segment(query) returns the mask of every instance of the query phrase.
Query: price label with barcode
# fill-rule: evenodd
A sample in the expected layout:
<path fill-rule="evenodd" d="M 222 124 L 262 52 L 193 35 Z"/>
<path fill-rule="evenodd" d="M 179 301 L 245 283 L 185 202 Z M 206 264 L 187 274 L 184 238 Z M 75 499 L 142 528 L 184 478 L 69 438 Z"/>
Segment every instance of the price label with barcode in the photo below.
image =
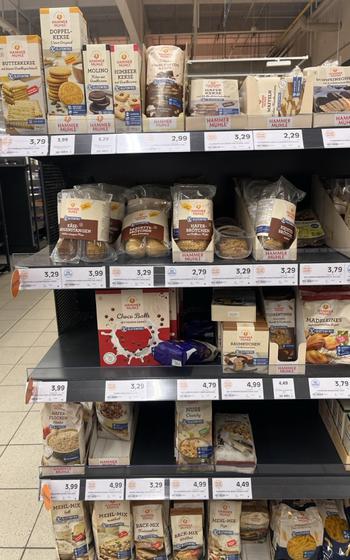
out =
<path fill-rule="evenodd" d="M 170 478 L 170 499 L 197 500 L 204 500 L 209 499 L 209 482 L 207 478 Z"/>
<path fill-rule="evenodd" d="M 147 401 L 147 379 L 141 379 L 139 380 L 116 380 L 106 381 L 105 388 L 105 402 L 123 401 L 128 402 L 143 401 Z"/>
<path fill-rule="evenodd" d="M 152 266 L 110 266 L 110 288 L 122 288 L 131 286 L 134 288 L 145 288 L 154 286 L 154 270 Z"/>
<path fill-rule="evenodd" d="M 45 156 L 48 152 L 48 136 L 22 136 L 0 135 L 0 156 L 11 157 Z"/>
<path fill-rule="evenodd" d="M 168 287 L 210 287 L 212 280 L 212 267 L 205 265 L 189 265 L 185 266 L 165 266 L 165 285 Z"/>
<path fill-rule="evenodd" d="M 67 289 L 71 289 L 75 288 L 82 289 L 97 289 L 106 288 L 106 274 L 105 267 L 68 267 L 62 269 L 62 288 Z"/>
<path fill-rule="evenodd" d="M 177 400 L 219 400 L 219 383 L 218 379 L 177 379 Z"/>
<path fill-rule="evenodd" d="M 242 131 L 239 130 L 235 131 L 219 131 L 205 132 L 204 135 L 205 151 L 250 151 L 254 149 L 253 138 L 252 131 Z"/>
<path fill-rule="evenodd" d="M 300 285 L 340 285 L 345 283 L 345 273 L 346 267 L 345 263 L 336 263 L 332 264 L 324 263 L 309 263 L 300 265 Z"/>
<path fill-rule="evenodd" d="M 309 378 L 309 383 L 310 399 L 350 399 L 350 377 L 335 377 L 333 378 Z"/>
<path fill-rule="evenodd" d="M 230 287 L 237 286 L 250 286 L 254 284 L 254 265 L 229 265 L 223 266 L 217 265 L 219 266 L 213 266 L 211 272 L 212 282 L 211 286 L 226 286 Z"/>
<path fill-rule="evenodd" d="M 190 133 L 182 132 L 167 132 L 162 133 L 125 134 L 117 135 L 117 153 L 149 153 L 172 152 L 190 152 Z"/>
<path fill-rule="evenodd" d="M 96 155 L 107 154 L 111 154 L 116 153 L 116 134 L 92 134 L 91 150 L 91 154 Z"/>
<path fill-rule="evenodd" d="M 253 132 L 254 138 L 254 144 L 255 150 L 279 150 L 304 149 L 303 134 L 301 129 L 293 129 L 289 130 L 281 129 L 275 129 L 273 130 L 256 130 Z"/>
<path fill-rule="evenodd" d="M 263 264 L 255 265 L 255 286 L 292 286 L 298 284 L 298 264 L 267 264 Z"/>
<path fill-rule="evenodd" d="M 78 501 L 80 496 L 80 479 L 70 479 L 68 480 L 41 480 L 41 489 L 45 483 L 50 488 L 51 494 L 51 500 L 56 501 Z"/>
<path fill-rule="evenodd" d="M 47 289 L 61 289 L 61 270 L 53 268 L 19 268 L 20 282 L 20 290 Z"/>
<path fill-rule="evenodd" d="M 323 140 L 324 148 L 350 148 L 350 128 L 344 128 L 338 127 L 340 128 L 330 128 L 322 129 L 322 136 Z"/>
<path fill-rule="evenodd" d="M 124 489 L 125 483 L 124 479 L 86 479 L 85 500 L 87 501 L 108 500 L 124 500 Z"/>
<path fill-rule="evenodd" d="M 253 496 L 252 495 L 252 485 L 251 478 L 213 478 L 212 485 L 213 499 L 220 499 L 247 500 L 251 500 Z"/>
<path fill-rule="evenodd" d="M 75 135 L 54 135 L 50 137 L 50 155 L 56 156 L 65 155 L 74 155 L 75 151 Z"/>
<path fill-rule="evenodd" d="M 126 479 L 126 491 L 125 500 L 161 500 L 165 499 L 165 480 L 162 478 L 137 478 L 133 479 Z"/>
<path fill-rule="evenodd" d="M 278 400 L 289 399 L 295 399 L 295 393 L 294 380 L 291 378 L 273 378 L 273 387 L 274 399 Z"/>
<path fill-rule="evenodd" d="M 235 379 L 222 379 L 221 382 L 222 400 L 263 400 L 264 398 L 263 380 L 258 378 L 251 379 L 247 378 L 242 379 L 239 378 Z"/>
<path fill-rule="evenodd" d="M 28 397 L 27 401 L 32 404 L 35 403 L 48 403 L 67 402 L 67 396 L 68 382 L 66 381 L 53 382 L 45 381 L 37 381 L 29 380 L 27 384 L 27 389 Z"/>

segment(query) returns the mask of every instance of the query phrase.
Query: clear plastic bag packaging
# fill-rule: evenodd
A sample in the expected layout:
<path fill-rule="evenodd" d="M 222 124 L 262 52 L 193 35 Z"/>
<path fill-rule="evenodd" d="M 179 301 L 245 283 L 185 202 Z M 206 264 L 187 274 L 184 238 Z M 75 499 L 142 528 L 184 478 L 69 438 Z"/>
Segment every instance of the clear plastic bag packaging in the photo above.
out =
<path fill-rule="evenodd" d="M 215 222 L 215 253 L 220 258 L 229 260 L 242 259 L 247 258 L 250 254 L 252 250 L 252 236 L 247 233 L 244 229 L 235 224 L 234 220 L 230 218 L 221 218 Z"/>
<path fill-rule="evenodd" d="M 162 257 L 170 253 L 169 227 L 169 215 L 171 208 L 170 192 L 163 187 L 155 185 L 140 185 L 129 189 L 127 208 L 122 227 L 120 252 L 125 253 L 133 258 L 154 257 Z"/>
<path fill-rule="evenodd" d="M 110 205 L 110 216 L 109 239 L 109 244 L 114 244 L 118 239 L 120 235 L 122 227 L 122 223 L 125 215 L 126 205 L 128 198 L 128 189 L 122 186 L 116 185 L 112 185 L 104 183 L 98 183 L 104 193 L 112 194 L 112 199 Z"/>
<path fill-rule="evenodd" d="M 70 233 L 66 227 L 66 217 L 64 211 L 62 208 L 62 200 L 63 202 L 63 206 L 68 205 L 75 202 L 76 196 L 74 189 L 61 190 L 57 195 L 57 207 L 59 231 L 59 238 L 51 255 L 51 259 L 55 262 L 70 263 L 79 262 L 80 258 L 80 247 L 79 240 L 76 238 L 70 237 Z"/>
<path fill-rule="evenodd" d="M 327 182 L 326 187 L 333 201 L 335 207 L 337 211 L 340 215 L 344 217 L 346 213 L 350 203 L 350 178 L 334 178 Z"/>

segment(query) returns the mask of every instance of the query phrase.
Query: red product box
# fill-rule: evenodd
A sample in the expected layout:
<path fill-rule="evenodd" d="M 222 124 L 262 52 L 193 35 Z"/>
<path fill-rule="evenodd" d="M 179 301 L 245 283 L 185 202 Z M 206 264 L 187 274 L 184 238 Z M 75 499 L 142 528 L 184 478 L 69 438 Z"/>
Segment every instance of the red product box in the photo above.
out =
<path fill-rule="evenodd" d="M 169 293 L 169 289 L 123 289 L 119 290 L 112 290 L 96 291 L 96 301 L 100 359 L 100 366 L 139 366 L 160 365 L 153 357 L 152 349 L 159 343 L 170 339 Z"/>

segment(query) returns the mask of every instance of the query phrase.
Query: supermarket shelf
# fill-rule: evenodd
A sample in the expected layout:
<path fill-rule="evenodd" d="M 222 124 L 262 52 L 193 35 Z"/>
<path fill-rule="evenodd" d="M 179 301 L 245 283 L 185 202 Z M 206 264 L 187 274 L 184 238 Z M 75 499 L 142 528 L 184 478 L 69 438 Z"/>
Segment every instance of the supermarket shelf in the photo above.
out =
<path fill-rule="evenodd" d="M 296 399 L 310 399 L 310 387 L 309 382 L 321 379 L 339 380 L 337 384 L 326 386 L 325 398 L 336 398 L 326 391 L 338 391 L 338 397 L 348 398 L 350 385 L 349 368 L 345 365 L 331 367 L 306 365 L 306 375 L 290 375 L 287 371 L 281 375 L 263 375 L 258 373 L 242 374 L 224 374 L 219 363 L 180 368 L 160 366 L 154 367 L 126 367 L 110 368 L 100 367 L 96 324 L 86 323 L 62 334 L 35 368 L 28 370 L 28 375 L 35 381 L 53 383 L 67 381 L 67 401 L 105 401 L 106 381 L 117 380 L 144 382 L 146 386 L 146 401 L 168 401 L 177 399 L 177 380 L 219 380 L 219 399 L 224 397 L 223 382 L 228 379 L 245 380 L 247 385 L 239 388 L 236 398 L 254 400 L 262 397 L 266 400 L 276 399 L 274 391 L 274 381 L 289 378 L 294 389 Z M 257 379 L 262 382 L 263 394 L 259 391 L 256 383 Z M 196 390 L 201 391 L 201 398 L 206 398 L 206 388 Z"/>
<path fill-rule="evenodd" d="M 169 478 L 208 478 L 209 486 L 209 497 L 212 497 L 212 482 L 214 478 L 251 478 L 252 498 L 257 499 L 342 498 L 350 496 L 350 478 L 339 458 L 335 448 L 318 414 L 316 403 L 300 403 L 296 411 L 294 403 L 276 403 L 269 405 L 262 403 L 215 403 L 214 410 L 250 413 L 258 463 L 256 470 L 252 475 L 229 471 L 201 470 L 192 465 L 186 468 L 175 465 L 174 456 L 174 406 L 170 403 L 141 404 L 131 463 L 131 466 L 102 467 L 90 466 L 83 468 L 85 474 L 50 476 L 45 467 L 45 475 L 40 478 L 47 480 L 60 478 L 80 480 L 80 500 L 85 498 L 85 480 L 89 478 L 101 479 L 111 479 L 162 478 L 165 486 L 165 498 L 169 495 Z"/>

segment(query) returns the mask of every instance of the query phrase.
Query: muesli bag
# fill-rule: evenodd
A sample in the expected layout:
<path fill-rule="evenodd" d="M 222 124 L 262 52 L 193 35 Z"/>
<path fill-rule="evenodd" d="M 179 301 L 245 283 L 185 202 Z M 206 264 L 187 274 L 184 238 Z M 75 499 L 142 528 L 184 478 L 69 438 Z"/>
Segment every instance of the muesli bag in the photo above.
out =
<path fill-rule="evenodd" d="M 109 559 L 129 560 L 133 558 L 133 525 L 130 502 L 124 501 L 96 501 L 93 506 L 92 519 L 93 531 L 97 556 L 98 560 L 111 560 Z"/>
<path fill-rule="evenodd" d="M 176 447 L 175 451 L 177 464 L 194 465 L 208 464 L 212 463 L 213 453 L 212 430 L 212 405 L 211 401 L 176 401 Z"/>
<path fill-rule="evenodd" d="M 100 426 L 103 431 L 117 439 L 126 440 L 131 440 L 133 413 L 133 404 L 128 402 L 125 403 L 121 402 L 96 402 L 96 412 L 98 421 Z"/>
<path fill-rule="evenodd" d="M 215 500 L 209 502 L 209 521 L 208 544 L 208 560 L 240 560 L 241 556 L 240 523 L 241 509 L 241 501 L 225 501 Z"/>
<path fill-rule="evenodd" d="M 168 524 L 165 513 L 165 507 L 163 503 L 142 503 L 144 504 L 133 505 L 134 536 L 135 548 L 135 554 L 136 560 L 167 560 L 170 556 L 171 551 Z"/>
<path fill-rule="evenodd" d="M 316 503 L 324 525 L 323 552 L 323 557 L 328 560 L 337 560 L 345 557 L 349 557 L 350 553 L 350 527 L 345 515 L 344 506 L 341 500 L 318 500 Z"/>
<path fill-rule="evenodd" d="M 170 511 L 171 528 L 173 549 L 173 560 L 202 560 L 204 556 L 203 515 L 202 510 L 197 508 L 175 508 Z"/>
<path fill-rule="evenodd" d="M 58 557 L 61 560 L 69 560 L 79 558 L 79 560 L 94 560 L 95 556 L 90 521 L 86 505 L 81 501 L 63 502 L 65 501 L 53 501 L 52 504 L 51 514 Z"/>
<path fill-rule="evenodd" d="M 83 406 L 79 403 L 48 403 L 43 406 L 41 414 L 43 433 L 43 453 L 42 464 L 55 466 L 66 465 L 83 464 L 85 460 L 84 413 Z"/>

